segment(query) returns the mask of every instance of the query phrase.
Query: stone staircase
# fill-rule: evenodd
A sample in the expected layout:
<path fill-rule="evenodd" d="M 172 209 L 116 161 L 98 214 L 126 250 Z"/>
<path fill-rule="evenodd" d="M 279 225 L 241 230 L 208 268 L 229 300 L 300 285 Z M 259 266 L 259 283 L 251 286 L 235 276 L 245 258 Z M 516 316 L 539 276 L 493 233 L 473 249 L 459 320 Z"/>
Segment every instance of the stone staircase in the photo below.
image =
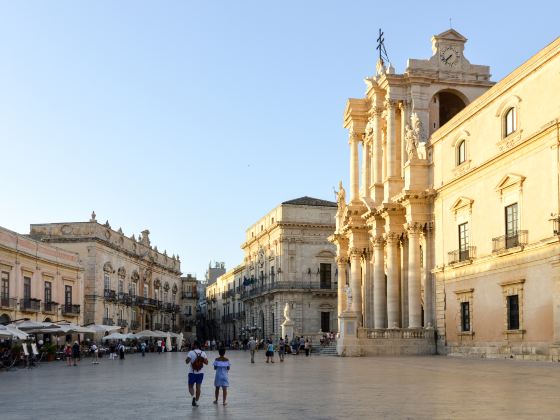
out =
<path fill-rule="evenodd" d="M 319 346 L 318 350 L 318 354 L 324 356 L 338 356 L 336 346 L 336 341 L 332 342 L 326 346 Z"/>

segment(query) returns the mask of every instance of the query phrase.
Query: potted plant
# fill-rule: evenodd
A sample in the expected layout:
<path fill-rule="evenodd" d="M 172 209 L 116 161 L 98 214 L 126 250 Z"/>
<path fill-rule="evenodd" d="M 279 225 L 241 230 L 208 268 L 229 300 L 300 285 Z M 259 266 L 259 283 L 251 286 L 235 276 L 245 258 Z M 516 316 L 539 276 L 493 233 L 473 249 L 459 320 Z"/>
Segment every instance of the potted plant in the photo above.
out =
<path fill-rule="evenodd" d="M 47 343 L 42 346 L 41 350 L 42 352 L 46 352 L 47 356 L 47 361 L 51 362 L 55 360 L 56 358 L 56 352 L 57 348 L 56 344 L 52 343 L 51 344 Z"/>

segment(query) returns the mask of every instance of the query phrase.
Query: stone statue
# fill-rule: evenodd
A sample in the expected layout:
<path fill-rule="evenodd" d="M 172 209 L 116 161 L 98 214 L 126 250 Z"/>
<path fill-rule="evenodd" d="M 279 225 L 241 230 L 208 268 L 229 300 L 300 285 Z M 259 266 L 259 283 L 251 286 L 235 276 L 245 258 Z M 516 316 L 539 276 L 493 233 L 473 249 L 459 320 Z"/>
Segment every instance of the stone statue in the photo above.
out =
<path fill-rule="evenodd" d="M 291 316 L 290 312 L 291 308 L 290 304 L 287 301 L 284 308 L 284 314 L 285 322 L 290 322 L 291 320 Z"/>
<path fill-rule="evenodd" d="M 345 199 L 345 190 L 343 186 L 342 181 L 339 181 L 339 190 L 337 194 L 337 201 L 339 208 L 343 208 L 346 206 Z"/>
<path fill-rule="evenodd" d="M 352 303 L 353 299 L 351 287 L 348 284 L 345 289 L 346 296 L 347 302 L 347 310 L 350 310 L 352 306 Z"/>
<path fill-rule="evenodd" d="M 412 127 L 407 124 L 405 129 L 406 129 L 405 139 L 406 145 L 406 151 L 410 160 L 419 156 L 417 150 L 419 142 L 423 139 L 423 128 L 422 123 L 416 113 L 412 113 L 411 117 L 411 121 Z"/>

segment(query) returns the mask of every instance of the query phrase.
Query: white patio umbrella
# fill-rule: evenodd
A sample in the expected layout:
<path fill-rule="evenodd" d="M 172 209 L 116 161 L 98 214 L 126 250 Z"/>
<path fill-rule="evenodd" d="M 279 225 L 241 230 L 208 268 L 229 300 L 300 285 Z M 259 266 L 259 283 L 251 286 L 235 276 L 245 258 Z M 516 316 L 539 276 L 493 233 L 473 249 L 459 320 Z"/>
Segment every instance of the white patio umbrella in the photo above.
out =
<path fill-rule="evenodd" d="M 113 332 L 114 331 L 119 330 L 122 328 L 118 326 L 103 325 L 101 324 L 91 324 L 93 325 L 88 325 L 87 328 L 89 328 L 93 330 L 97 333 Z"/>
<path fill-rule="evenodd" d="M 125 339 L 136 339 L 138 338 L 137 335 L 131 332 L 123 335 L 127 338 Z"/>
<path fill-rule="evenodd" d="M 116 332 L 102 338 L 103 341 L 110 340 L 122 340 L 126 339 L 126 336 L 122 334 Z"/>
<path fill-rule="evenodd" d="M 60 323 L 58 324 L 57 324 L 59 331 L 55 330 L 53 331 L 55 334 L 60 331 L 60 334 L 64 334 L 85 333 L 95 333 L 97 332 L 93 329 L 89 327 L 83 327 L 79 325 L 71 323 Z"/>
<path fill-rule="evenodd" d="M 171 351 L 172 349 L 172 347 L 170 334 L 168 331 L 166 339 L 166 351 Z"/>
<path fill-rule="evenodd" d="M 56 324 L 49 322 L 41 322 L 29 320 L 23 320 L 8 324 L 22 331 L 29 333 L 40 333 L 47 329 L 52 328 L 57 328 Z"/>
<path fill-rule="evenodd" d="M 155 333 L 157 338 L 158 337 L 165 338 L 167 335 L 168 334 L 164 332 L 159 330 L 154 330 L 153 333 Z"/>
<path fill-rule="evenodd" d="M 182 332 L 181 332 L 177 340 L 177 345 L 178 351 L 180 351 L 183 345 L 183 343 L 184 337 Z"/>
<path fill-rule="evenodd" d="M 24 340 L 28 338 L 29 338 L 28 334 L 22 331 L 17 328 L 10 325 L 6 326 L 2 325 L 0 325 L 0 337 L 2 338 L 15 339 Z"/>
<path fill-rule="evenodd" d="M 152 331 L 147 330 L 143 330 L 143 331 L 136 333 L 136 337 L 139 338 L 154 338 L 159 337 L 157 334 Z"/>

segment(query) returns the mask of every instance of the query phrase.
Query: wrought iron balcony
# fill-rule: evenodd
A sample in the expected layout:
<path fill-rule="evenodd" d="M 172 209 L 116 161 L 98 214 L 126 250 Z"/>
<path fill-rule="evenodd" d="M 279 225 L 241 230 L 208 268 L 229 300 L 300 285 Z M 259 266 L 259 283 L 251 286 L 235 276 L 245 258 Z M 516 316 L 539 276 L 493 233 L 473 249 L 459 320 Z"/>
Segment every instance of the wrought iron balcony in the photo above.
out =
<path fill-rule="evenodd" d="M 124 328 L 128 326 L 128 321 L 126 320 L 120 320 L 118 323 L 118 325 L 122 328 Z"/>
<path fill-rule="evenodd" d="M 117 297 L 116 294 L 115 290 L 104 289 L 104 299 L 110 301 L 115 301 Z"/>
<path fill-rule="evenodd" d="M 318 281 L 280 281 L 267 284 L 261 286 L 253 285 L 246 288 L 241 295 L 241 299 L 245 299 L 254 297 L 271 292 L 278 291 L 288 291 L 292 290 L 336 292 L 336 284 L 331 282 L 322 284 Z"/>
<path fill-rule="evenodd" d="M 55 302 L 44 302 L 43 305 L 43 309 L 42 309 L 44 313 L 56 313 L 57 310 L 59 305 Z"/>
<path fill-rule="evenodd" d="M 62 313 L 68 315 L 79 315 L 80 313 L 80 305 L 69 304 L 66 304 L 62 305 Z"/>
<path fill-rule="evenodd" d="M 162 324 L 160 323 L 154 323 L 154 329 L 157 330 L 161 330 L 162 328 Z"/>
<path fill-rule="evenodd" d="M 16 298 L 10 298 L 7 296 L 3 296 L 1 297 L 0 298 L 0 307 L 1 307 L 5 309 L 14 309 L 16 308 L 17 300 Z"/>
<path fill-rule="evenodd" d="M 476 247 L 472 246 L 469 246 L 464 249 L 460 249 L 448 252 L 448 264 L 454 264 L 466 261 L 472 261 L 475 257 L 476 251 Z"/>
<path fill-rule="evenodd" d="M 112 318 L 103 318 L 103 322 L 102 320 L 103 325 L 113 326 L 114 324 L 114 322 Z"/>
<path fill-rule="evenodd" d="M 31 312 L 39 312 L 40 310 L 40 302 L 42 302 L 38 299 L 28 299 L 22 298 L 24 299 L 20 299 L 20 311 Z"/>
<path fill-rule="evenodd" d="M 493 252 L 502 252 L 509 249 L 521 246 L 525 246 L 528 242 L 528 230 L 521 230 L 513 234 L 505 235 L 498 237 L 492 239 L 493 243 Z"/>
<path fill-rule="evenodd" d="M 117 301 L 120 303 L 122 303 L 128 306 L 130 306 L 131 302 L 131 299 L 129 294 L 127 293 L 119 293 L 117 297 Z"/>
<path fill-rule="evenodd" d="M 183 292 L 182 294 L 182 298 L 185 299 L 197 298 L 198 297 L 196 292 Z"/>

